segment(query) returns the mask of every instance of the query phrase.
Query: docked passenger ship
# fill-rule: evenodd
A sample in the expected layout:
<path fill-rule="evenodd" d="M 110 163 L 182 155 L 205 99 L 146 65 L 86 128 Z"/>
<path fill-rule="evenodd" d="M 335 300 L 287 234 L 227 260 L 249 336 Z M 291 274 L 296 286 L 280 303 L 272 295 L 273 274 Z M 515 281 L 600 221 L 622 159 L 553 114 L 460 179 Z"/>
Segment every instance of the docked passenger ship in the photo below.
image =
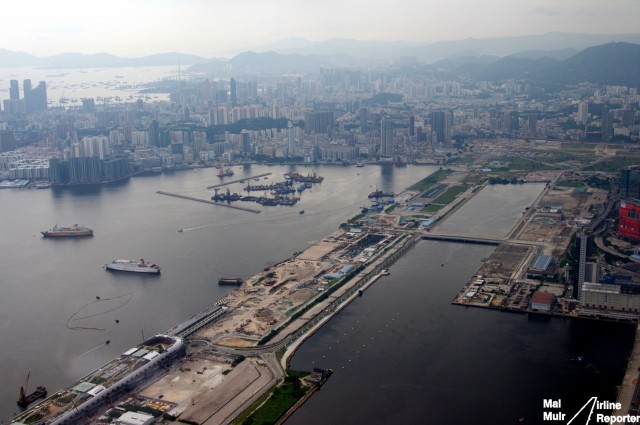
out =
<path fill-rule="evenodd" d="M 75 224 L 71 226 L 60 226 L 56 225 L 51 229 L 41 232 L 44 237 L 82 237 L 93 236 L 94 231 L 92 229 Z"/>
<path fill-rule="evenodd" d="M 111 263 L 104 265 L 107 270 L 127 272 L 158 274 L 160 273 L 160 267 L 153 263 L 147 263 L 144 259 L 136 260 L 126 260 L 119 259 L 111 261 Z"/>

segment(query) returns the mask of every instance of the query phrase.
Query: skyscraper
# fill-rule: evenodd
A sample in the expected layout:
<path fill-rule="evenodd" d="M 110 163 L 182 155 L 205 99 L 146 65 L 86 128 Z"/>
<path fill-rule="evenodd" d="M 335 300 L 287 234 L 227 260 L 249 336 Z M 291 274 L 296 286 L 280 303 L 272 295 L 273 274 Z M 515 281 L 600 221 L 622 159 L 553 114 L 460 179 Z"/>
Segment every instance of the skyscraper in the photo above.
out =
<path fill-rule="evenodd" d="M 328 133 L 333 127 L 335 123 L 334 111 L 309 111 L 305 113 L 305 131 L 308 133 Z"/>
<path fill-rule="evenodd" d="M 23 95 L 25 100 L 27 104 L 27 110 L 29 110 L 29 103 L 28 101 L 31 96 L 32 87 L 30 79 L 25 79 L 23 82 Z"/>
<path fill-rule="evenodd" d="M 613 129 L 611 112 L 609 111 L 607 107 L 603 107 L 602 115 L 601 120 L 601 124 L 602 140 L 610 140 L 613 135 Z"/>
<path fill-rule="evenodd" d="M 620 172 L 619 184 L 620 188 L 620 198 L 623 199 L 640 199 L 640 168 L 630 168 L 621 169 Z"/>
<path fill-rule="evenodd" d="M 436 135 L 437 139 L 433 142 L 442 143 L 451 143 L 451 123 L 452 125 L 451 113 L 447 111 L 435 111 L 431 112 L 430 116 L 432 131 Z"/>
<path fill-rule="evenodd" d="M 380 129 L 381 137 L 381 156 L 387 158 L 392 157 L 394 153 L 393 138 L 393 124 L 388 117 L 384 117 L 381 121 L 381 131 Z"/>
<path fill-rule="evenodd" d="M 577 120 L 579 124 L 586 124 L 588 120 L 588 103 L 584 102 L 580 102 L 578 105 L 578 109 Z"/>
<path fill-rule="evenodd" d="M 529 114 L 528 118 L 529 130 L 529 134 L 534 137 L 536 137 L 535 136 L 537 132 L 537 115 L 534 113 L 530 114 Z"/>
<path fill-rule="evenodd" d="M 288 125 L 287 130 L 288 148 L 288 152 L 289 156 L 294 156 L 295 154 L 295 146 L 296 148 L 294 130 L 293 126 L 291 122 L 289 122 Z"/>
<path fill-rule="evenodd" d="M 230 82 L 230 100 L 233 107 L 237 104 L 237 84 L 235 79 L 231 77 Z"/>
<path fill-rule="evenodd" d="M 368 109 L 364 107 L 360 108 L 359 111 L 360 131 L 361 134 L 367 134 Z"/>
<path fill-rule="evenodd" d="M 250 134 L 247 130 L 243 130 L 241 133 L 242 149 L 242 154 L 246 156 L 250 154 L 251 153 L 250 140 Z"/>
<path fill-rule="evenodd" d="M 161 142 L 160 137 L 160 130 L 159 126 L 158 121 L 154 119 L 154 120 L 151 121 L 149 128 L 149 144 L 153 146 L 160 147 Z"/>
<path fill-rule="evenodd" d="M 15 100 L 19 100 L 20 96 L 19 91 L 19 82 L 16 80 L 10 80 L 10 99 Z"/>

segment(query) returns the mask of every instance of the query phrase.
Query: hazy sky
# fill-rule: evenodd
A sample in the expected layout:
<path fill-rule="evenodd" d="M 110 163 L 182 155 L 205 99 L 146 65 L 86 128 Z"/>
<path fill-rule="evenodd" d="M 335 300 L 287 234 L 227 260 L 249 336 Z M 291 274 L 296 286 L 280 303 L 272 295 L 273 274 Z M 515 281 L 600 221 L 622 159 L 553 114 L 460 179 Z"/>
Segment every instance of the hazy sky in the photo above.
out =
<path fill-rule="evenodd" d="M 128 57 L 175 51 L 210 57 L 274 42 L 288 37 L 300 37 L 314 42 L 337 37 L 364 40 L 399 40 L 432 42 L 446 40 L 539 34 L 552 31 L 598 33 L 621 33 L 640 32 L 640 0 L 285 0 L 111 0 L 107 1 L 75 0 L 8 0 L 0 9 L 0 49 L 27 52 L 41 57 L 67 52 L 95 53 L 102 52 Z"/>

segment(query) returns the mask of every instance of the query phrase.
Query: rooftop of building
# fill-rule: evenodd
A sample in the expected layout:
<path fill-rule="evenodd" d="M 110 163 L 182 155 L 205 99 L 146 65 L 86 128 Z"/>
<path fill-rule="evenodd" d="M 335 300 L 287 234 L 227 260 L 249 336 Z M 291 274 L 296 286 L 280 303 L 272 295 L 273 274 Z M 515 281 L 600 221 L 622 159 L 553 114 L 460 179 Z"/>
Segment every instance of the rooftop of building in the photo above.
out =
<path fill-rule="evenodd" d="M 552 293 L 547 292 L 543 291 L 538 291 L 533 294 L 533 295 L 530 300 L 531 304 L 541 304 L 550 305 L 555 300 L 556 296 Z"/>
<path fill-rule="evenodd" d="M 44 420 L 49 423 L 100 394 L 100 393 L 116 384 L 163 353 L 176 344 L 180 343 L 180 338 L 163 335 L 157 335 L 148 339 L 139 345 L 127 351 L 113 360 L 82 378 L 69 387 L 52 394 L 43 401 L 33 406 L 13 419 L 12 423 L 17 424 L 43 423 L 39 421 Z"/>

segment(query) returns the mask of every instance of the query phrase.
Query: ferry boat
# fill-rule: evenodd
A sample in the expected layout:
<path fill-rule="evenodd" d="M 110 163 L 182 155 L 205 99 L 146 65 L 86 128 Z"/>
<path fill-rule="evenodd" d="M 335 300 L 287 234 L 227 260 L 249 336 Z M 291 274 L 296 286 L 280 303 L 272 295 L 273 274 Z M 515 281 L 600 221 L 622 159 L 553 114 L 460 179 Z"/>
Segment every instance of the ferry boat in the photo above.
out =
<path fill-rule="evenodd" d="M 71 226 L 58 226 L 56 225 L 51 229 L 41 232 L 44 237 L 84 237 L 93 236 L 93 229 L 92 229 L 75 224 Z"/>
<path fill-rule="evenodd" d="M 244 280 L 240 278 L 226 278 L 222 277 L 218 280 L 218 284 L 222 286 L 227 285 L 235 286 L 239 286 L 243 284 Z"/>
<path fill-rule="evenodd" d="M 160 267 L 153 263 L 148 263 L 143 259 L 137 260 L 126 260 L 118 259 L 113 261 L 110 263 L 105 265 L 106 270 L 129 272 L 156 274 L 160 274 Z"/>

